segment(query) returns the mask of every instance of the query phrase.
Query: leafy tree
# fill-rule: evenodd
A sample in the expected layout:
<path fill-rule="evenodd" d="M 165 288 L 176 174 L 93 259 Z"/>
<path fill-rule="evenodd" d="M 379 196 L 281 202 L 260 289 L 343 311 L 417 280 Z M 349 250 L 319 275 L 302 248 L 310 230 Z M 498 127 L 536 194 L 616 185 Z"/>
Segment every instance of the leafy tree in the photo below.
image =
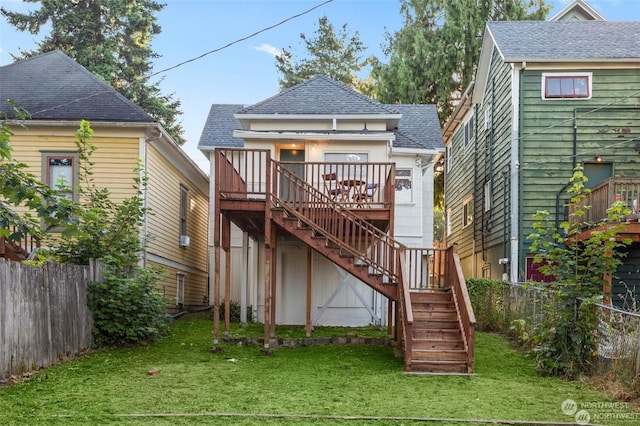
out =
<path fill-rule="evenodd" d="M 30 3 L 42 3 L 39 9 L 25 13 L 11 11 L 4 7 L 0 7 L 0 13 L 18 30 L 38 35 L 47 23 L 51 25 L 51 31 L 39 44 L 36 51 L 22 51 L 22 57 L 28 57 L 58 49 L 64 52 L 158 120 L 178 144 L 184 143 L 182 126 L 177 120 L 180 110 L 180 102 L 172 99 L 172 95 L 162 95 L 158 82 L 150 83 L 147 76 L 152 69 L 151 60 L 159 56 L 151 49 L 151 39 L 162 31 L 153 14 L 163 9 L 164 5 L 153 0 L 73 0 L 24 0 Z"/>
<path fill-rule="evenodd" d="M 586 223 L 591 230 L 589 238 L 580 240 L 577 235 L 584 232 L 584 215 L 589 206 L 584 206 L 584 201 L 589 191 L 583 186 L 587 180 L 580 165 L 574 171 L 568 191 L 571 196 L 569 204 L 572 220 L 563 222 L 557 228 L 554 219 L 548 211 L 538 211 L 534 216 L 534 232 L 527 238 L 532 241 L 530 250 L 535 253 L 534 262 L 540 264 L 539 269 L 543 274 L 553 277 L 554 281 L 546 289 L 549 293 L 545 319 L 537 329 L 534 340 L 537 369 L 540 373 L 573 377 L 589 370 L 597 353 L 598 319 L 593 303 L 600 300 L 609 285 L 606 277 L 612 277 L 622 261 L 622 248 L 631 243 L 630 239 L 620 240 L 616 238 L 621 228 L 620 221 L 632 211 L 621 202 L 615 202 L 607 211 L 607 219 L 598 224 Z"/>
<path fill-rule="evenodd" d="M 305 45 L 307 55 L 296 61 L 289 45 L 289 50 L 283 49 L 282 53 L 276 57 L 276 68 L 283 75 L 279 80 L 281 90 L 294 86 L 315 75 L 324 75 L 366 94 L 370 94 L 371 88 L 370 82 L 358 78 L 356 74 L 371 63 L 371 58 L 362 59 L 362 54 L 366 49 L 360 39 L 357 31 L 350 37 L 346 23 L 337 34 L 335 29 L 326 16 L 318 19 L 318 27 L 315 33 L 315 37 L 308 37 L 303 32 L 300 36 Z"/>
<path fill-rule="evenodd" d="M 10 139 L 14 134 L 6 121 L 2 120 L 0 124 L 0 235 L 5 237 L 12 241 L 18 241 L 28 235 L 42 239 L 50 228 L 63 224 L 69 224 L 74 218 L 74 204 L 60 193 L 57 189 L 43 183 L 34 175 L 26 171 L 27 164 L 13 160 Z M 23 119 L 27 117 L 27 113 L 14 106 L 17 117 Z M 24 213 L 18 213 L 12 207 L 25 207 L 29 210 Z"/>
<path fill-rule="evenodd" d="M 377 99 L 384 103 L 428 103 L 437 104 L 441 121 L 445 122 L 452 110 L 455 101 L 473 79 L 478 62 L 483 31 L 487 20 L 501 21 L 506 20 L 544 20 L 549 10 L 544 0 L 402 0 L 400 12 L 404 18 L 404 26 L 394 34 L 387 34 L 387 45 L 384 52 L 389 59 L 387 65 L 376 59 L 372 73 Z"/>
<path fill-rule="evenodd" d="M 103 266 L 104 277 L 101 281 L 89 283 L 88 304 L 94 315 L 94 336 L 97 345 L 121 345 L 151 341 L 160 337 L 168 331 L 169 317 L 166 313 L 166 300 L 157 285 L 161 272 L 157 269 L 138 267 L 138 260 L 144 244 L 139 233 L 148 210 L 144 206 L 142 192 L 146 184 L 146 175 L 141 179 L 133 179 L 137 193 L 118 204 L 110 200 L 110 190 L 96 187 L 92 174 L 93 163 L 91 156 L 97 147 L 91 143 L 93 132 L 89 122 L 83 120 L 75 136 L 75 143 L 78 150 L 79 168 L 79 187 L 78 220 L 67 232 L 62 234 L 48 254 L 62 263 L 88 264 L 90 259 L 100 259 Z"/>
<path fill-rule="evenodd" d="M 106 188 L 98 188 L 92 177 L 93 162 L 90 157 L 97 148 L 91 142 L 93 131 L 88 121 L 82 120 L 79 128 L 75 135 L 75 143 L 78 150 L 79 168 L 79 180 L 78 191 L 80 200 L 78 220 L 70 229 L 61 236 L 52 253 L 60 262 L 87 265 L 90 259 L 101 259 L 108 267 L 112 274 L 126 275 L 136 268 L 139 254 L 143 248 L 139 231 L 143 223 L 147 210 L 144 206 L 142 191 L 146 183 L 146 176 L 141 182 L 139 178 L 134 179 L 134 187 L 138 191 L 135 195 L 124 200 L 119 204 L 110 199 L 110 191 Z"/>

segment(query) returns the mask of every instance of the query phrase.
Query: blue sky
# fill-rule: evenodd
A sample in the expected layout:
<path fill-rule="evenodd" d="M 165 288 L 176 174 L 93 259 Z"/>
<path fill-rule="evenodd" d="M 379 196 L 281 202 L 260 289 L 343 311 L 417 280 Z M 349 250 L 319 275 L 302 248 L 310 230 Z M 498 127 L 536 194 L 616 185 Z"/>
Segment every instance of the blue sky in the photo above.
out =
<path fill-rule="evenodd" d="M 278 74 L 276 70 L 274 54 L 283 48 L 292 48 L 293 52 L 304 52 L 300 32 L 312 37 L 319 18 L 325 15 L 337 29 L 346 23 L 351 34 L 357 30 L 368 49 L 366 53 L 384 59 L 381 46 L 385 41 L 385 33 L 397 31 L 402 25 L 398 0 L 334 0 L 310 12 L 227 48 L 161 74 L 163 90 L 181 101 L 183 114 L 181 119 L 187 141 L 185 150 L 201 168 L 208 169 L 207 161 L 197 149 L 197 144 L 211 104 L 218 103 L 253 104 L 278 93 Z M 154 62 L 154 71 L 166 69 L 264 29 L 325 2 L 327 0 L 164 0 L 165 8 L 157 16 L 163 32 L 153 39 L 153 48 L 162 57 Z M 11 62 L 10 53 L 18 54 L 19 48 L 32 49 L 38 39 L 30 34 L 16 32 L 0 18 L 0 66 Z M 586 0 L 608 20 L 640 20 L 640 0 Z M 11 10 L 25 11 L 25 4 L 17 0 L 0 0 L 1 5 Z M 561 10 L 570 0 L 546 0 L 553 5 L 550 16 Z"/>

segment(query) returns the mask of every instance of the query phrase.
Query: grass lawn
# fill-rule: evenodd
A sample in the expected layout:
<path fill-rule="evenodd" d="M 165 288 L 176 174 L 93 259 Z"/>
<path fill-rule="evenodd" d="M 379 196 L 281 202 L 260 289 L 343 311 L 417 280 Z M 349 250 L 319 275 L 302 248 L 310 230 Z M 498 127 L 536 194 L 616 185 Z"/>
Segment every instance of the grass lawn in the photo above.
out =
<path fill-rule="evenodd" d="M 211 320 L 196 317 L 180 319 L 174 323 L 171 335 L 158 343 L 142 347 L 100 351 L 43 371 L 18 384 L 0 388 L 0 425 L 81 424 L 166 425 L 200 424 L 267 425 L 330 425 L 403 425 L 418 424 L 418 420 L 428 418 L 574 422 L 574 417 L 562 414 L 561 403 L 569 398 L 580 404 L 588 404 L 593 424 L 637 425 L 640 419 L 602 420 L 603 415 L 634 416 L 626 408 L 606 406 L 609 400 L 583 383 L 536 376 L 532 362 L 510 348 L 509 343 L 497 335 L 477 333 L 476 377 L 464 377 L 403 375 L 403 360 L 394 357 L 392 347 L 370 346 L 320 346 L 276 349 L 271 357 L 259 356 L 259 348 L 228 344 L 221 355 L 211 353 Z M 189 417 L 131 417 L 127 415 L 152 413 L 189 414 Z M 326 416 L 364 416 L 364 418 L 339 419 Z M 450 420 L 433 423 L 451 425 L 465 423 Z M 149 370 L 157 370 L 157 375 L 148 375 Z M 211 416 L 215 413 L 238 416 Z"/>

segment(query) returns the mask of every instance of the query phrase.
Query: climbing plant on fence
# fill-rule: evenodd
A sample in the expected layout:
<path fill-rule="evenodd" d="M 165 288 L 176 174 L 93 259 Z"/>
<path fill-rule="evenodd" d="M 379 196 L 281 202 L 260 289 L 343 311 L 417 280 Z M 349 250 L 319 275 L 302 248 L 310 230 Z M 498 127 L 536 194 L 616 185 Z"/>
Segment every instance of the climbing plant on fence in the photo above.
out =
<path fill-rule="evenodd" d="M 577 166 L 570 180 L 568 191 L 571 197 L 568 204 L 571 220 L 562 222 L 557 227 L 549 211 L 539 211 L 534 214 L 534 232 L 527 237 L 531 242 L 531 251 L 535 253 L 534 261 L 542 273 L 555 279 L 544 288 L 555 293 L 550 303 L 545 306 L 546 312 L 544 319 L 536 329 L 533 343 L 537 369 L 542 374 L 574 377 L 579 374 L 589 372 L 597 354 L 597 333 L 599 321 L 594 302 L 602 300 L 603 293 L 608 287 L 607 277 L 615 273 L 623 255 L 620 249 L 631 242 L 627 240 L 619 241 L 615 237 L 621 227 L 620 220 L 631 212 L 622 202 L 615 202 L 607 211 L 607 219 L 600 223 L 586 223 L 582 220 L 588 207 L 582 205 L 589 191 L 585 186 L 586 179 L 581 166 Z M 591 231 L 587 238 L 578 238 L 586 229 Z"/>

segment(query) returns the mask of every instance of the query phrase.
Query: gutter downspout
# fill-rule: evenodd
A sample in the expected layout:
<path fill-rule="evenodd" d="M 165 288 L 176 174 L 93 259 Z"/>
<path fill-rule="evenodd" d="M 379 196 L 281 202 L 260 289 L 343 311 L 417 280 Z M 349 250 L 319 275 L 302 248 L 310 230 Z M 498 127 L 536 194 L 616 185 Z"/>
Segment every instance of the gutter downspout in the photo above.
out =
<path fill-rule="evenodd" d="M 510 166 L 511 172 L 510 179 L 511 204 L 510 209 L 511 222 L 510 269 L 510 282 L 518 282 L 519 254 L 519 226 L 520 222 L 519 211 L 519 200 L 520 196 L 519 187 L 520 180 L 519 178 L 520 168 L 519 156 L 520 154 L 519 135 L 520 119 L 520 82 L 521 70 L 512 65 L 512 75 L 511 92 L 513 97 L 512 102 L 511 133 L 511 141 Z"/>

